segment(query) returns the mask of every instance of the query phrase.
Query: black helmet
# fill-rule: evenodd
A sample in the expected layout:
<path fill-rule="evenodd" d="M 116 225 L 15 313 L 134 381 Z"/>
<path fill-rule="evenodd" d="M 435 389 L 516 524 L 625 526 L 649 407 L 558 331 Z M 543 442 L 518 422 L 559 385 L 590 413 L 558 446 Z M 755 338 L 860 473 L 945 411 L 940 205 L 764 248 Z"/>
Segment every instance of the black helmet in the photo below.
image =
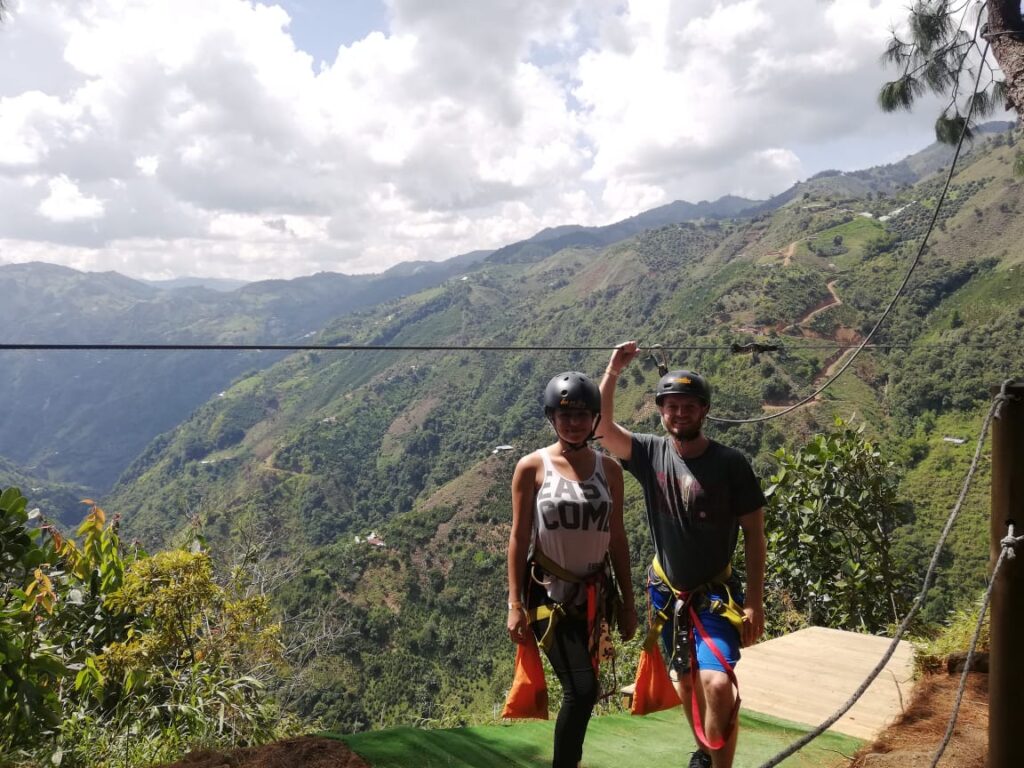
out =
<path fill-rule="evenodd" d="M 711 402 L 711 388 L 705 379 L 698 373 L 686 370 L 675 370 L 667 373 L 659 380 L 655 394 L 655 402 L 660 405 L 664 396 L 671 394 L 690 395 L 696 397 L 710 408 Z"/>
<path fill-rule="evenodd" d="M 585 374 L 575 371 L 568 371 L 557 375 L 550 380 L 546 387 L 544 395 L 544 411 L 564 409 L 582 409 L 596 414 L 601 412 L 601 396 L 598 386 Z"/>

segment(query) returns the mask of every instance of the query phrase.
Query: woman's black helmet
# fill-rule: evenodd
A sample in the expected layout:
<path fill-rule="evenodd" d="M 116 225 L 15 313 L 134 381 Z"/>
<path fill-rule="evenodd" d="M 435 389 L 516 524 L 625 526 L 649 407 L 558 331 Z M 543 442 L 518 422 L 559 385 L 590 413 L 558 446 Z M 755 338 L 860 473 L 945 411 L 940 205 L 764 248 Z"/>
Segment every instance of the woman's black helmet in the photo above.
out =
<path fill-rule="evenodd" d="M 557 375 L 550 380 L 546 387 L 544 395 L 544 411 L 566 409 L 576 409 L 585 410 L 598 415 L 601 410 L 601 395 L 598 386 L 585 374 L 575 371 L 568 371 Z"/>
<path fill-rule="evenodd" d="M 699 398 L 707 407 L 711 406 L 711 387 L 699 373 L 687 370 L 675 370 L 667 373 L 659 380 L 655 394 L 655 401 L 659 406 L 665 396 L 671 394 L 689 395 Z"/>

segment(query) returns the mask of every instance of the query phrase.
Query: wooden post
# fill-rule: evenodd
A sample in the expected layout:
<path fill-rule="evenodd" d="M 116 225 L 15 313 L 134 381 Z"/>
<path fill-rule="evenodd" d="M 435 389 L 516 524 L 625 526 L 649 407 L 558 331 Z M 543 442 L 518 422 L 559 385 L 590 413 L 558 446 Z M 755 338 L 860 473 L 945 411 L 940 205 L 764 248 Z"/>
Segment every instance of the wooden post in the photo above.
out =
<path fill-rule="evenodd" d="M 1018 768 L 1024 765 L 1024 677 L 1024 547 L 1019 546 L 1015 557 L 1004 561 L 992 589 L 989 690 L 989 737 L 988 768 Z M 1003 402 L 999 416 L 992 424 L 992 473 L 990 530 L 991 550 L 990 568 L 994 566 L 1001 551 L 1001 541 L 1008 533 L 1008 524 L 1013 522 L 1016 536 L 1024 535 L 1024 382 L 1007 386 L 1007 393 L 1015 397 Z"/>

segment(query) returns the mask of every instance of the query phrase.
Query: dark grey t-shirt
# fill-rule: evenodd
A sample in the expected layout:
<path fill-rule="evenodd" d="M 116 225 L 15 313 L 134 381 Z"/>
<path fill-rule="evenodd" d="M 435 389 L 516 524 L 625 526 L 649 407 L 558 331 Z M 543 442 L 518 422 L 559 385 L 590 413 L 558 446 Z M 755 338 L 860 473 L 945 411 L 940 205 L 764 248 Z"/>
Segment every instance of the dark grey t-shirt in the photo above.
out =
<path fill-rule="evenodd" d="M 633 434 L 631 460 L 622 464 L 640 483 L 644 491 L 648 521 L 656 554 L 671 583 L 678 589 L 691 589 L 712 579 L 723 571 L 730 561 L 738 539 L 738 518 L 765 506 L 766 501 L 754 472 L 742 453 L 712 440 L 707 449 L 700 457 L 683 460 L 678 454 L 670 438 L 646 434 Z"/>

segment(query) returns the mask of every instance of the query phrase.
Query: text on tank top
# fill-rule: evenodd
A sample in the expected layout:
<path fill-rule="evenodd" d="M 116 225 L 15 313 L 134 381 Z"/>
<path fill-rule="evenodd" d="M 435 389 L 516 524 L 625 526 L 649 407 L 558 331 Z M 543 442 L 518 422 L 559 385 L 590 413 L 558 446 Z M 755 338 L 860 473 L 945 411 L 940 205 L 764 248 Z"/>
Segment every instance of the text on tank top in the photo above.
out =
<path fill-rule="evenodd" d="M 612 499 L 603 467 L 603 458 L 594 451 L 595 464 L 593 473 L 588 479 L 581 481 L 571 480 L 558 473 L 546 450 L 540 450 L 545 470 L 542 483 L 536 494 L 534 521 L 535 541 L 540 550 L 552 560 L 574 575 L 584 578 L 601 569 L 609 546 Z M 575 585 L 547 575 L 546 586 L 549 597 L 557 602 L 563 602 L 577 589 Z M 579 599 L 584 599 L 581 589 Z"/>

